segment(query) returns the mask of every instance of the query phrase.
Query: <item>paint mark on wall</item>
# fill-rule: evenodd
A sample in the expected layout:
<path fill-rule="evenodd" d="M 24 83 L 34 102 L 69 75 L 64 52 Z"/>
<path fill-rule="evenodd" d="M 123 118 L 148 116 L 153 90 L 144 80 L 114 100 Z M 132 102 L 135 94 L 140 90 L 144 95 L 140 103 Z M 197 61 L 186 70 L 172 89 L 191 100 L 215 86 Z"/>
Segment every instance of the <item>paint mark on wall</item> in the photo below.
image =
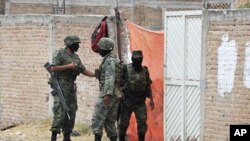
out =
<path fill-rule="evenodd" d="M 244 86 L 247 86 L 245 87 L 250 88 L 250 42 L 248 42 L 246 43 L 245 56 L 244 71 L 244 79 L 243 77 L 244 82 Z"/>
<path fill-rule="evenodd" d="M 218 49 L 218 76 L 217 74 L 218 85 L 217 89 L 220 96 L 224 96 L 225 91 L 226 92 L 229 93 L 231 92 L 234 85 L 234 80 L 236 67 L 237 59 L 237 54 L 238 52 L 235 40 L 233 40 L 229 41 L 229 39 L 228 34 L 224 34 L 222 37 L 222 41 L 221 45 Z"/>

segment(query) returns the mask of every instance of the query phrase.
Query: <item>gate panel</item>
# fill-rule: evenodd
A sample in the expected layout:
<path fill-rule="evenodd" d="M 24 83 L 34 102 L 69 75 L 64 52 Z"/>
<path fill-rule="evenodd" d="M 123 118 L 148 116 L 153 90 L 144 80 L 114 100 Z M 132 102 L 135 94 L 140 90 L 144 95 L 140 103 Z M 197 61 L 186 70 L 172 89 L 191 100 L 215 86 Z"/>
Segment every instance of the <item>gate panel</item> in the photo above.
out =
<path fill-rule="evenodd" d="M 186 68 L 186 72 L 185 83 L 186 91 L 184 95 L 186 95 L 186 104 L 184 108 L 186 109 L 186 115 L 185 113 L 186 119 L 185 132 L 186 140 L 199 140 L 200 130 L 200 118 L 201 114 L 200 109 L 200 80 L 201 70 L 200 72 L 201 66 L 201 18 L 200 16 L 196 16 L 190 15 L 192 16 L 186 16 L 186 48 L 186 60 L 185 64 L 187 69 Z"/>
<path fill-rule="evenodd" d="M 193 141 L 200 140 L 200 119 L 201 115 L 200 108 L 200 91 L 201 57 L 201 11 L 180 11 L 176 12 L 165 12 L 165 41 L 164 64 L 164 133 L 164 141 L 182 141 L 191 140 Z"/>
<path fill-rule="evenodd" d="M 166 93 L 169 93 L 168 98 L 166 101 L 165 107 L 167 110 L 167 115 L 173 115 L 169 117 L 166 122 L 166 124 L 169 126 L 166 126 L 166 130 L 168 131 L 165 136 L 169 137 L 169 139 L 174 140 L 178 140 L 181 138 L 182 132 L 182 116 L 178 116 L 180 115 L 178 114 L 182 112 L 182 109 L 180 105 L 182 105 L 182 99 L 183 99 L 181 94 L 182 92 L 181 85 L 172 85 L 168 84 L 170 85 L 166 88 Z"/>
<path fill-rule="evenodd" d="M 169 59 L 167 61 L 170 67 L 167 67 L 167 71 L 168 75 L 166 76 L 170 79 L 174 79 L 177 80 L 182 78 L 183 73 L 183 69 L 180 69 L 181 66 L 183 66 L 184 52 L 183 48 L 184 38 L 183 36 L 184 32 L 184 27 L 183 18 L 180 16 L 176 16 L 169 18 L 169 19 L 167 24 L 172 28 L 168 28 L 166 35 L 168 36 L 168 40 L 167 45 L 169 47 L 167 52 L 168 56 Z M 171 59 L 174 58 L 176 59 Z"/>

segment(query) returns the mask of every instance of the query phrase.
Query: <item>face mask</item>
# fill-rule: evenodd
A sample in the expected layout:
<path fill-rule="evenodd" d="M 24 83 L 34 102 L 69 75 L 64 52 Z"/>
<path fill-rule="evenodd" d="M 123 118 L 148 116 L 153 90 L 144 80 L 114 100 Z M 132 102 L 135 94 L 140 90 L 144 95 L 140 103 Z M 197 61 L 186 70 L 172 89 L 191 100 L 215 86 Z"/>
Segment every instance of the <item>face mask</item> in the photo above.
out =
<path fill-rule="evenodd" d="M 107 55 L 110 51 L 106 51 L 99 49 L 98 53 L 103 57 Z"/>
<path fill-rule="evenodd" d="M 144 59 L 141 58 L 132 58 L 132 65 L 136 71 L 137 71 L 141 70 L 142 66 L 141 63 L 142 65 L 142 60 Z"/>
<path fill-rule="evenodd" d="M 77 52 L 79 48 L 79 43 L 74 43 L 69 47 L 73 52 Z"/>

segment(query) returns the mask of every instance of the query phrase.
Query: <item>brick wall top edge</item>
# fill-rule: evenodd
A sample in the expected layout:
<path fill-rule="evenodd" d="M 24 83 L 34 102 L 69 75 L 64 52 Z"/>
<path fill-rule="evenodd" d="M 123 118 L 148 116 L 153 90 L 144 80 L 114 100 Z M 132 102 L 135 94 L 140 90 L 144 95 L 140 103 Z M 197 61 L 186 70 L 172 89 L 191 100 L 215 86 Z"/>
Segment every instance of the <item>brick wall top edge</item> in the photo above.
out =
<path fill-rule="evenodd" d="M 155 8 L 159 7 L 168 8 L 176 8 L 177 5 L 177 8 L 202 8 L 202 1 L 184 1 L 186 0 L 178 1 L 160 1 L 154 2 L 156 1 L 143 0 L 145 1 L 135 1 L 134 4 L 136 5 L 140 4 L 144 4 L 150 7 L 154 7 Z M 100 0 L 92 1 L 86 0 L 83 0 L 79 1 L 65 1 L 65 5 L 67 6 L 72 5 L 72 6 L 76 5 L 80 5 L 99 6 L 105 6 L 116 7 L 117 5 L 116 1 L 112 0 L 104 0 L 106 1 Z M 30 0 L 12 0 L 11 3 L 20 4 L 42 4 L 50 5 L 52 4 L 47 1 L 43 1 L 43 0 L 38 1 Z M 123 0 L 122 2 L 120 1 L 118 2 L 118 6 L 121 7 L 129 7 L 133 6 L 133 3 L 130 1 L 132 0 Z"/>
<path fill-rule="evenodd" d="M 48 15 L 1 15 L 0 18 L 0 22 L 3 23 L 25 23 L 29 22 L 34 23 L 48 23 L 50 21 L 50 17 L 52 16 Z"/>
<path fill-rule="evenodd" d="M 108 0 L 102 1 L 104 0 L 96 1 L 83 0 L 81 1 L 65 1 L 65 5 L 84 5 L 101 6 L 113 6 L 115 7 L 117 5 L 115 1 L 114 0 L 106 1 Z M 42 4 L 51 5 L 51 2 L 42 0 L 38 1 L 30 0 L 11 0 L 11 3 L 18 4 Z M 131 5 L 131 0 L 126 0 L 128 1 L 119 2 L 118 4 L 121 6 L 126 7 L 130 7 Z"/>
<path fill-rule="evenodd" d="M 80 23 L 78 22 L 85 23 L 94 23 L 98 22 L 99 23 L 104 16 L 105 15 L 73 15 L 75 16 L 71 15 L 56 15 L 55 17 L 54 15 L 55 21 L 56 21 L 68 23 L 68 22 L 75 23 Z"/>
<path fill-rule="evenodd" d="M 207 13 L 208 15 L 207 16 L 209 19 L 209 21 L 215 21 L 232 20 L 250 20 L 250 10 L 244 9 L 239 9 L 235 10 L 208 10 Z"/>
<path fill-rule="evenodd" d="M 29 23 L 49 23 L 52 17 L 53 19 L 54 17 L 55 21 L 65 22 L 78 23 L 78 22 L 85 23 L 101 22 L 99 21 L 105 16 L 103 15 L 1 15 L 0 18 L 0 22 L 3 23 Z"/>

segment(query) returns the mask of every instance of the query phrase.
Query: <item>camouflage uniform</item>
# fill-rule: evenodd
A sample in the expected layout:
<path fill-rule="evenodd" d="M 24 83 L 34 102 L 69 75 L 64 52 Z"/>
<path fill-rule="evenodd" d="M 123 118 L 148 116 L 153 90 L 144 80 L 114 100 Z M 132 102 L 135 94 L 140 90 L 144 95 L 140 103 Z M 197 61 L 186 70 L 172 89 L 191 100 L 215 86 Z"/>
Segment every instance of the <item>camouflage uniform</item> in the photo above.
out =
<path fill-rule="evenodd" d="M 145 134 L 147 130 L 147 126 L 146 122 L 147 118 L 147 112 L 145 103 L 146 97 L 150 97 L 151 93 L 151 88 L 150 86 L 152 82 L 150 78 L 148 70 L 146 66 L 143 66 L 141 70 L 139 72 L 134 70 L 134 69 L 131 63 L 122 68 L 122 78 L 121 78 L 124 82 L 124 88 L 123 92 L 124 94 L 124 98 L 121 104 L 120 114 L 119 129 L 120 140 L 124 140 L 129 123 L 132 112 L 136 113 L 135 114 L 136 119 L 137 123 L 137 133 L 139 137 L 139 141 L 140 141 L 140 135 L 145 136 Z"/>
<path fill-rule="evenodd" d="M 119 61 L 116 57 L 115 55 L 110 52 L 104 56 L 102 63 L 99 67 L 99 85 L 100 93 L 98 98 L 96 102 L 94 113 L 92 119 L 92 129 L 94 134 L 100 136 L 99 141 L 103 133 L 103 128 L 105 128 L 108 137 L 112 138 L 113 137 L 117 137 L 116 127 L 115 124 L 117 116 L 117 111 L 119 104 L 119 99 L 121 96 L 120 91 L 118 90 L 120 78 L 120 68 Z M 108 105 L 104 103 L 103 97 L 109 95 L 111 99 L 110 103 Z"/>
<path fill-rule="evenodd" d="M 77 108 L 78 108 L 77 104 L 76 87 L 75 81 L 77 76 L 82 72 L 84 72 L 86 68 L 85 67 L 82 63 L 78 55 L 74 53 L 73 54 L 69 54 L 66 50 L 66 48 L 57 51 L 54 56 L 52 62 L 52 66 L 59 65 L 65 65 L 70 63 L 73 62 L 77 63 L 78 67 L 78 69 L 77 70 L 73 70 L 69 69 L 63 71 L 57 72 L 58 83 L 59 82 L 66 101 L 68 107 L 69 107 L 70 111 L 69 113 L 71 117 L 71 120 L 68 119 L 66 115 L 58 95 L 54 95 L 54 104 L 53 109 L 54 115 L 52 125 L 50 130 L 55 132 L 60 133 L 62 128 L 63 133 L 71 133 L 74 126 Z"/>

